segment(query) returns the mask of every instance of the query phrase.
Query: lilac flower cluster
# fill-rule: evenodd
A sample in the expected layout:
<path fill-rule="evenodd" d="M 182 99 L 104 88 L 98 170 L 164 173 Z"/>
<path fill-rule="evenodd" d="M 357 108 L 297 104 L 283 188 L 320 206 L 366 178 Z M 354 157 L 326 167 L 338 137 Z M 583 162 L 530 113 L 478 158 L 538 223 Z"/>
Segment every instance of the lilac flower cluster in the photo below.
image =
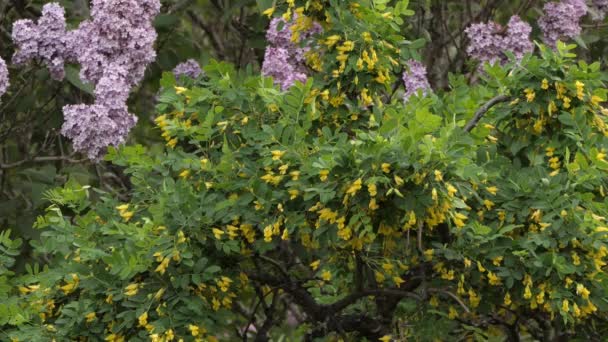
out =
<path fill-rule="evenodd" d="M 533 51 L 534 46 L 530 39 L 530 35 L 532 30 L 531 26 L 520 19 L 519 16 L 511 16 L 506 28 L 494 22 L 472 24 L 465 31 L 470 41 L 467 51 L 469 56 L 482 62 L 486 62 L 493 63 L 497 62 L 504 63 L 508 60 L 503 51 L 511 51 L 519 60 L 527 53 Z"/>
<path fill-rule="evenodd" d="M 0 96 L 2 96 L 6 91 L 9 85 L 9 79 L 8 70 L 5 62 L 1 57 L 0 60 Z"/>
<path fill-rule="evenodd" d="M 92 0 L 91 19 L 82 22 L 76 30 L 66 31 L 64 12 L 62 7 L 54 3 L 43 6 L 42 16 L 36 24 L 28 20 L 17 21 L 13 26 L 13 39 L 18 48 L 13 58 L 14 63 L 22 64 L 34 59 L 41 59 L 48 67 L 54 79 L 62 79 L 64 75 L 63 67 L 65 62 L 78 62 L 81 66 L 80 77 L 83 81 L 95 84 L 95 103 L 91 105 L 69 105 L 64 107 L 64 123 L 61 134 L 73 140 L 75 149 L 86 153 L 92 159 L 99 159 L 110 145 L 116 146 L 124 142 L 130 129 L 135 125 L 137 118 L 128 112 L 127 103 L 130 89 L 139 83 L 143 77 L 146 68 L 155 58 L 154 43 L 156 39 L 156 33 L 152 25 L 152 20 L 160 11 L 160 0 Z"/>
<path fill-rule="evenodd" d="M 549 45 L 554 47 L 559 39 L 572 38 L 579 35 L 581 31 L 579 23 L 580 19 L 587 13 L 588 9 L 585 0 L 563 0 L 560 2 L 550 2 L 545 4 L 544 9 L 544 15 L 537 21 L 544 37 L 544 41 Z"/>
<path fill-rule="evenodd" d="M 262 69 L 262 75 L 273 77 L 275 83 L 279 84 L 284 91 L 292 86 L 296 81 L 305 82 L 307 78 L 307 69 L 305 65 L 305 53 L 311 48 L 307 46 L 301 47 L 296 43 L 292 42 L 292 23 L 287 23 L 283 18 L 274 18 L 271 22 L 267 31 L 266 37 L 269 44 L 266 49 Z M 314 35 L 320 33 L 322 29 L 318 23 L 313 23 L 311 28 L 299 34 L 300 40 L 305 41 Z"/>
<path fill-rule="evenodd" d="M 592 5 L 594 9 L 593 14 L 593 20 L 600 21 L 604 20 L 605 16 L 606 16 L 606 12 L 608 12 L 608 0 L 592 0 Z"/>
<path fill-rule="evenodd" d="M 63 7 L 55 3 L 51 3 L 44 6 L 42 10 L 42 14 L 37 24 L 28 19 L 20 20 L 16 21 L 13 25 L 12 37 L 13 41 L 20 49 L 13 56 L 12 62 L 18 65 L 22 65 L 34 59 L 40 59 L 48 68 L 53 79 L 60 80 L 64 78 L 64 62 L 73 56 L 68 48 L 69 38 L 66 34 L 66 30 L 65 13 Z"/>
<path fill-rule="evenodd" d="M 406 91 L 403 97 L 404 102 L 407 102 L 411 96 L 417 94 L 420 89 L 422 92 L 423 96 L 427 94 L 431 88 L 427 78 L 427 70 L 425 66 L 418 61 L 414 60 L 410 60 L 406 62 L 407 70 L 403 73 L 402 77 L 406 90 Z"/>
<path fill-rule="evenodd" d="M 178 78 L 181 76 L 186 76 L 194 79 L 199 77 L 202 73 L 200 65 L 194 59 L 190 59 L 185 62 L 178 64 L 172 71 L 175 77 Z"/>

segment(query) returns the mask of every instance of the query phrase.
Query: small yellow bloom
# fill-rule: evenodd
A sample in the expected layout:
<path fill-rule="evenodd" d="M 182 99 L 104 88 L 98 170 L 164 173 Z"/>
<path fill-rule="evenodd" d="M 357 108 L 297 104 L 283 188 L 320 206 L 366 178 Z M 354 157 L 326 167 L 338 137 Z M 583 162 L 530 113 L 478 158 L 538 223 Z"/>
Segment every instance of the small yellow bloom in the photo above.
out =
<path fill-rule="evenodd" d="M 330 281 L 332 279 L 332 275 L 330 271 L 326 270 L 325 269 L 322 273 L 321 278 L 325 281 Z"/>
<path fill-rule="evenodd" d="M 549 88 L 549 83 L 547 79 L 543 79 L 541 83 L 541 89 L 546 90 Z"/>
<path fill-rule="evenodd" d="M 329 171 L 330 170 L 322 170 L 319 172 L 320 180 L 322 181 L 326 181 L 328 179 Z"/>
<path fill-rule="evenodd" d="M 397 287 L 399 288 L 401 284 L 402 284 L 406 281 L 404 280 L 400 277 L 399 276 L 395 276 L 394 278 L 393 276 L 393 280 Z"/>
<path fill-rule="evenodd" d="M 449 307 L 448 318 L 454 320 L 452 319 L 458 318 L 459 315 L 456 309 L 452 306 Z"/>
<path fill-rule="evenodd" d="M 486 190 L 493 195 L 496 195 L 498 190 L 499 189 L 495 186 L 490 186 L 492 187 L 487 187 Z"/>
<path fill-rule="evenodd" d="M 262 12 L 262 14 L 268 16 L 266 17 L 271 18 L 273 14 L 275 11 L 275 7 L 273 7 L 275 6 L 271 7 Z M 197 335 L 192 335 L 195 336 Z"/>
<path fill-rule="evenodd" d="M 93 322 L 96 318 L 96 314 L 95 312 L 91 312 L 85 315 L 86 321 L 88 323 Z"/>
<path fill-rule="evenodd" d="M 567 312 L 569 311 L 569 303 L 567 299 L 564 299 L 562 302 L 562 311 Z"/>
<path fill-rule="evenodd" d="M 391 165 L 388 163 L 382 163 L 381 166 L 382 171 L 385 173 L 389 173 L 391 170 Z"/>
<path fill-rule="evenodd" d="M 511 297 L 509 293 L 506 293 L 505 297 L 504 295 L 504 305 L 506 306 L 510 306 L 512 302 Z"/>
<path fill-rule="evenodd" d="M 125 295 L 129 297 L 132 296 L 136 295 L 140 286 L 140 284 L 136 283 L 132 283 L 125 287 Z"/>
<path fill-rule="evenodd" d="M 526 95 L 527 102 L 533 102 L 535 98 L 535 94 L 534 90 L 530 88 L 526 88 L 524 91 L 524 92 Z"/>
<path fill-rule="evenodd" d="M 395 182 L 397 186 L 400 186 L 404 184 L 404 180 L 400 177 L 396 175 L 394 177 Z"/>
<path fill-rule="evenodd" d="M 290 200 L 293 200 L 297 198 L 299 194 L 299 190 L 295 189 L 292 189 L 288 190 L 288 192 L 290 196 Z"/>
<path fill-rule="evenodd" d="M 292 171 L 288 174 L 290 174 L 292 181 L 296 181 L 298 180 L 300 175 L 300 171 Z"/>
<path fill-rule="evenodd" d="M 183 179 L 187 179 L 190 175 L 190 170 L 183 170 L 179 175 L 179 177 Z"/>
<path fill-rule="evenodd" d="M 212 233 L 213 233 L 215 238 L 219 240 L 220 240 L 222 236 L 225 232 L 222 230 L 216 228 L 212 228 Z"/>
<path fill-rule="evenodd" d="M 388 342 L 392 341 L 392 336 L 390 335 L 385 335 L 380 338 L 379 337 L 379 341 L 384 342 Z"/>
<path fill-rule="evenodd" d="M 271 150 L 272 160 L 276 161 L 280 160 L 282 156 L 286 153 L 285 151 L 275 150 L 273 150 L 272 152 Z"/>
<path fill-rule="evenodd" d="M 138 319 L 138 323 L 140 327 L 145 327 L 147 324 L 148 314 L 149 313 L 145 312 L 139 316 Z"/>
<path fill-rule="evenodd" d="M 314 272 L 315 271 L 318 269 L 318 268 L 320 264 L 320 260 L 316 260 L 311 263 L 310 262 L 310 266 Z"/>
<path fill-rule="evenodd" d="M 439 170 L 434 170 L 435 180 L 438 181 L 442 181 L 443 179 L 442 172 Z"/>
<path fill-rule="evenodd" d="M 181 94 L 188 90 L 187 88 L 175 86 L 174 88 L 177 94 Z"/>
<path fill-rule="evenodd" d="M 189 331 L 190 331 L 192 336 L 197 337 L 199 334 L 199 327 L 196 325 L 190 324 L 188 327 Z"/>

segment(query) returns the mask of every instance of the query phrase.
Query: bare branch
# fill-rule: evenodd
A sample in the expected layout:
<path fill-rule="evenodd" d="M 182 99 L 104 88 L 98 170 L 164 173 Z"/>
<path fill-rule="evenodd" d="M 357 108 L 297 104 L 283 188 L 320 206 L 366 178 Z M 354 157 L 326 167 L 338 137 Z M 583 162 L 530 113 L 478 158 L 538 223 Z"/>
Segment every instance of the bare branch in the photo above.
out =
<path fill-rule="evenodd" d="M 466 132 L 470 132 L 478 123 L 485 114 L 494 106 L 499 103 L 505 102 L 511 99 L 505 95 L 498 95 L 487 102 L 481 107 L 477 111 L 474 116 L 466 125 L 464 129 Z"/>

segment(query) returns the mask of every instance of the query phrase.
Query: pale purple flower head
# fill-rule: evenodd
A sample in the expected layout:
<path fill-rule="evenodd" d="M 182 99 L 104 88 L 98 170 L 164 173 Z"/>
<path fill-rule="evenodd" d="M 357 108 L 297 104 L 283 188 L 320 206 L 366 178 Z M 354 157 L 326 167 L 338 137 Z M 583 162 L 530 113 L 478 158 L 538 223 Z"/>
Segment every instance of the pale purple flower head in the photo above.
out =
<path fill-rule="evenodd" d="M 73 140 L 75 149 L 86 153 L 91 159 L 98 159 L 109 145 L 117 145 L 124 142 L 129 131 L 136 124 L 137 118 L 128 112 L 127 101 L 130 90 L 140 82 L 147 67 L 157 57 L 153 46 L 157 35 L 151 23 L 160 10 L 160 0 L 92 0 L 91 19 L 81 22 L 77 30 L 66 31 L 64 12 L 62 7 L 54 3 L 48 4 L 43 7 L 42 15 L 37 24 L 29 20 L 16 21 L 13 27 L 13 39 L 18 48 L 13 58 L 14 63 L 22 64 L 34 59 L 44 61 L 54 79 L 62 79 L 64 75 L 64 61 L 77 62 L 81 65 L 80 78 L 84 81 L 95 85 L 95 103 L 91 105 L 69 105 L 64 107 L 64 123 L 61 133 Z"/>
<path fill-rule="evenodd" d="M 587 13 L 588 9 L 585 0 L 563 0 L 560 2 L 550 2 L 545 4 L 544 9 L 544 15 L 538 21 L 539 26 L 543 34 L 545 42 L 549 45 L 554 47 L 559 39 L 570 38 L 576 37 L 580 34 L 581 30 L 579 23 L 580 19 Z"/>
<path fill-rule="evenodd" d="M 64 107 L 64 123 L 61 130 L 61 133 L 72 140 L 75 149 L 86 153 L 89 158 L 93 160 L 99 160 L 106 151 L 107 146 L 117 146 L 124 143 L 129 132 L 137 121 L 137 117 L 128 112 L 126 105 L 121 108 L 110 108 L 106 106 L 97 104 L 90 105 L 82 104 L 77 105 L 69 105 Z"/>
<path fill-rule="evenodd" d="M 7 66 L 4 60 L 0 57 L 0 97 L 5 93 L 8 88 L 9 84 L 9 76 Z"/>
<path fill-rule="evenodd" d="M 519 18 L 519 16 L 512 16 L 510 19 L 506 28 L 494 22 L 482 23 L 477 23 L 470 26 L 465 31 L 470 41 L 467 51 L 469 56 L 482 62 L 486 62 L 493 63 L 497 62 L 504 63 L 508 60 L 504 52 L 509 51 L 513 53 L 519 60 L 527 53 L 533 51 L 534 46 L 530 39 L 530 34 L 532 30 L 531 26 Z"/>
<path fill-rule="evenodd" d="M 65 61 L 70 59 L 70 53 L 68 53 L 67 43 L 65 15 L 64 9 L 58 3 L 50 3 L 45 5 L 42 10 L 42 15 L 36 24 L 30 20 L 18 20 L 13 25 L 12 39 L 17 46 L 17 50 L 13 57 L 13 63 L 20 65 L 25 64 L 34 59 L 40 59 L 48 68 L 52 78 L 59 81 L 65 77 L 64 66 Z"/>
<path fill-rule="evenodd" d="M 418 91 L 421 91 L 424 97 L 431 89 L 430 85 L 427 78 L 427 70 L 425 66 L 418 61 L 414 60 L 410 60 L 406 62 L 406 72 L 405 70 L 402 77 L 405 87 L 405 93 L 403 97 L 404 101 L 405 102 L 409 101 L 410 97 L 418 93 Z"/>
<path fill-rule="evenodd" d="M 304 83 L 306 81 L 307 77 L 306 73 L 301 69 L 299 65 L 295 64 L 289 50 L 281 47 L 272 47 L 270 46 L 266 48 L 263 66 L 262 67 L 262 75 L 273 77 L 274 81 L 281 86 L 281 89 L 286 90 L 290 87 L 297 81 Z"/>
<path fill-rule="evenodd" d="M 201 67 L 198 62 L 193 59 L 190 59 L 185 62 L 179 64 L 173 69 L 173 73 L 177 79 L 178 78 L 183 75 L 193 79 L 198 78 L 202 73 Z"/>
<path fill-rule="evenodd" d="M 263 75 L 273 77 L 275 83 L 280 85 L 283 90 L 285 90 L 292 86 L 296 81 L 305 82 L 307 78 L 307 69 L 305 63 L 305 53 L 311 48 L 307 44 L 309 39 L 313 36 L 320 33 L 322 29 L 318 23 L 313 23 L 311 28 L 305 31 L 300 33 L 299 39 L 306 44 L 303 45 L 292 42 L 292 32 L 291 28 L 293 24 L 287 22 L 281 18 L 275 18 L 271 20 L 266 36 L 267 40 L 269 44 L 266 49 L 262 70 Z M 298 20 L 296 15 L 294 20 Z"/>

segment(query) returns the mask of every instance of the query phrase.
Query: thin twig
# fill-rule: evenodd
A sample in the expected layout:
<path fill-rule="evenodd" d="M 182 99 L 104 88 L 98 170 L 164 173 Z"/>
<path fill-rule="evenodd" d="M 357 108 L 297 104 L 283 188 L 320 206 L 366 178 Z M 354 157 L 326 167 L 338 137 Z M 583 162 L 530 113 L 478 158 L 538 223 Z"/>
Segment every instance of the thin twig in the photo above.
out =
<path fill-rule="evenodd" d="M 464 129 L 466 132 L 470 132 L 478 123 L 485 114 L 496 104 L 508 101 L 510 98 L 505 95 L 498 95 L 487 102 L 481 107 L 477 111 L 474 116 L 466 125 Z"/>

